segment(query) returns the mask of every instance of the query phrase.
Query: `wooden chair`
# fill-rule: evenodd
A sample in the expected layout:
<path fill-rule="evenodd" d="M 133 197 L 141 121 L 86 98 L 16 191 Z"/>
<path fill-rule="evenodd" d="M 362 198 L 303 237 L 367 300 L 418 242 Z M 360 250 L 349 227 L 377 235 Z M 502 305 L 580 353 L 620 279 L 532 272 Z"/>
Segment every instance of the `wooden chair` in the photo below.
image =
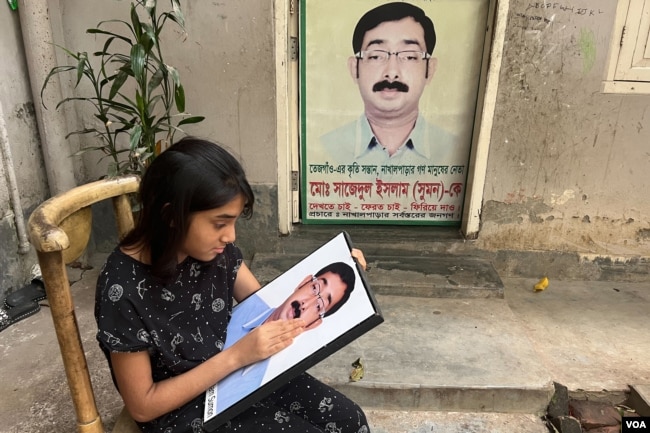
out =
<path fill-rule="evenodd" d="M 84 251 L 90 238 L 91 224 L 91 205 L 107 199 L 112 200 L 117 226 L 118 236 L 122 237 L 133 228 L 134 223 L 128 194 L 138 191 L 139 179 L 135 175 L 98 181 L 77 187 L 56 196 L 39 205 L 31 215 L 28 221 L 30 240 L 36 250 L 64 366 L 76 414 L 79 433 L 104 433 L 104 427 L 97 408 L 80 334 L 75 314 L 74 306 L 67 274 L 66 265 L 77 259 Z M 127 411 L 123 409 L 112 432 L 129 433 L 139 431 Z"/>

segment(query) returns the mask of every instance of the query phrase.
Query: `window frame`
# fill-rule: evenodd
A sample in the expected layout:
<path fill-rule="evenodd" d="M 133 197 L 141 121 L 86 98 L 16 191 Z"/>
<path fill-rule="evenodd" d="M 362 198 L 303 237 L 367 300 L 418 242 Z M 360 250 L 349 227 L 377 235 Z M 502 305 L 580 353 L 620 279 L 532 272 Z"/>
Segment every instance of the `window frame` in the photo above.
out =
<path fill-rule="evenodd" d="M 650 94 L 650 0 L 619 0 L 611 39 L 606 72 L 606 77 L 602 84 L 602 92 L 607 93 L 617 93 Z"/>

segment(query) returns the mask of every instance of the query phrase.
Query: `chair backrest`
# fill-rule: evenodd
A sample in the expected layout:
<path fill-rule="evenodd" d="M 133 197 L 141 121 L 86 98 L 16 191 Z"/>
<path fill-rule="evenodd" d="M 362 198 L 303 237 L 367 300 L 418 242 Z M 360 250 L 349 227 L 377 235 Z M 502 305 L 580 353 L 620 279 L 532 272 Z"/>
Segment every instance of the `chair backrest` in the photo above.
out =
<path fill-rule="evenodd" d="M 91 228 L 91 205 L 107 199 L 112 199 L 119 238 L 121 238 L 133 228 L 134 222 L 128 195 L 137 191 L 140 179 L 136 176 L 128 176 L 97 181 L 77 187 L 53 197 L 39 205 L 31 215 L 28 223 L 30 240 L 36 250 L 64 366 L 76 414 L 79 433 L 104 433 L 103 423 L 98 412 L 75 314 L 74 306 L 65 265 L 75 260 L 83 253 L 89 240 Z"/>

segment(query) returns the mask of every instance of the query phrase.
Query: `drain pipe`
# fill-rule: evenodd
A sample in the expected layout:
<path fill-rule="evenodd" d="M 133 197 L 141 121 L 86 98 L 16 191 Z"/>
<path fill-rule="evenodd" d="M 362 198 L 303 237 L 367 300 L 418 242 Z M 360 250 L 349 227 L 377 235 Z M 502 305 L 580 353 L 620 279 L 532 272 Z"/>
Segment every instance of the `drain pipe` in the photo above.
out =
<path fill-rule="evenodd" d="M 16 177 L 6 125 L 2 103 L 0 100 L 0 144 L 3 164 L 7 177 L 11 204 L 14 215 L 18 241 L 18 254 L 27 254 L 30 250 L 30 245 L 26 231 L 24 217 L 20 199 Z"/>
<path fill-rule="evenodd" d="M 58 77 L 54 77 L 50 81 L 41 98 L 41 88 L 50 70 L 57 65 L 55 49 L 53 41 L 47 0 L 20 0 L 19 5 L 19 13 L 23 39 L 23 44 L 28 68 L 33 100 L 41 142 L 41 146 L 50 192 L 52 196 L 75 187 L 74 169 L 69 142 L 65 139 L 67 129 L 64 112 L 54 108 L 62 99 L 61 85 Z"/>

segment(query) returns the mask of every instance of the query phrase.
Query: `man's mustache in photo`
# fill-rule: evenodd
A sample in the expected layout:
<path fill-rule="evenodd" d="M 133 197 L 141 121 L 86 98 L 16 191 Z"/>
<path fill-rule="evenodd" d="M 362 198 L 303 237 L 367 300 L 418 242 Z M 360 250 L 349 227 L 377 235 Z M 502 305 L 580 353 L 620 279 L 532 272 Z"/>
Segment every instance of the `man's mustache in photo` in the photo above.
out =
<path fill-rule="evenodd" d="M 378 92 L 387 89 L 392 89 L 396 90 L 400 92 L 408 92 L 409 88 L 407 84 L 397 81 L 393 81 L 391 82 L 387 80 L 382 81 L 378 82 L 372 88 L 373 92 Z"/>
<path fill-rule="evenodd" d="M 291 307 L 293 308 L 294 312 L 294 318 L 300 318 L 301 313 L 300 304 L 299 302 L 294 300 L 293 302 L 292 300 Z"/>

